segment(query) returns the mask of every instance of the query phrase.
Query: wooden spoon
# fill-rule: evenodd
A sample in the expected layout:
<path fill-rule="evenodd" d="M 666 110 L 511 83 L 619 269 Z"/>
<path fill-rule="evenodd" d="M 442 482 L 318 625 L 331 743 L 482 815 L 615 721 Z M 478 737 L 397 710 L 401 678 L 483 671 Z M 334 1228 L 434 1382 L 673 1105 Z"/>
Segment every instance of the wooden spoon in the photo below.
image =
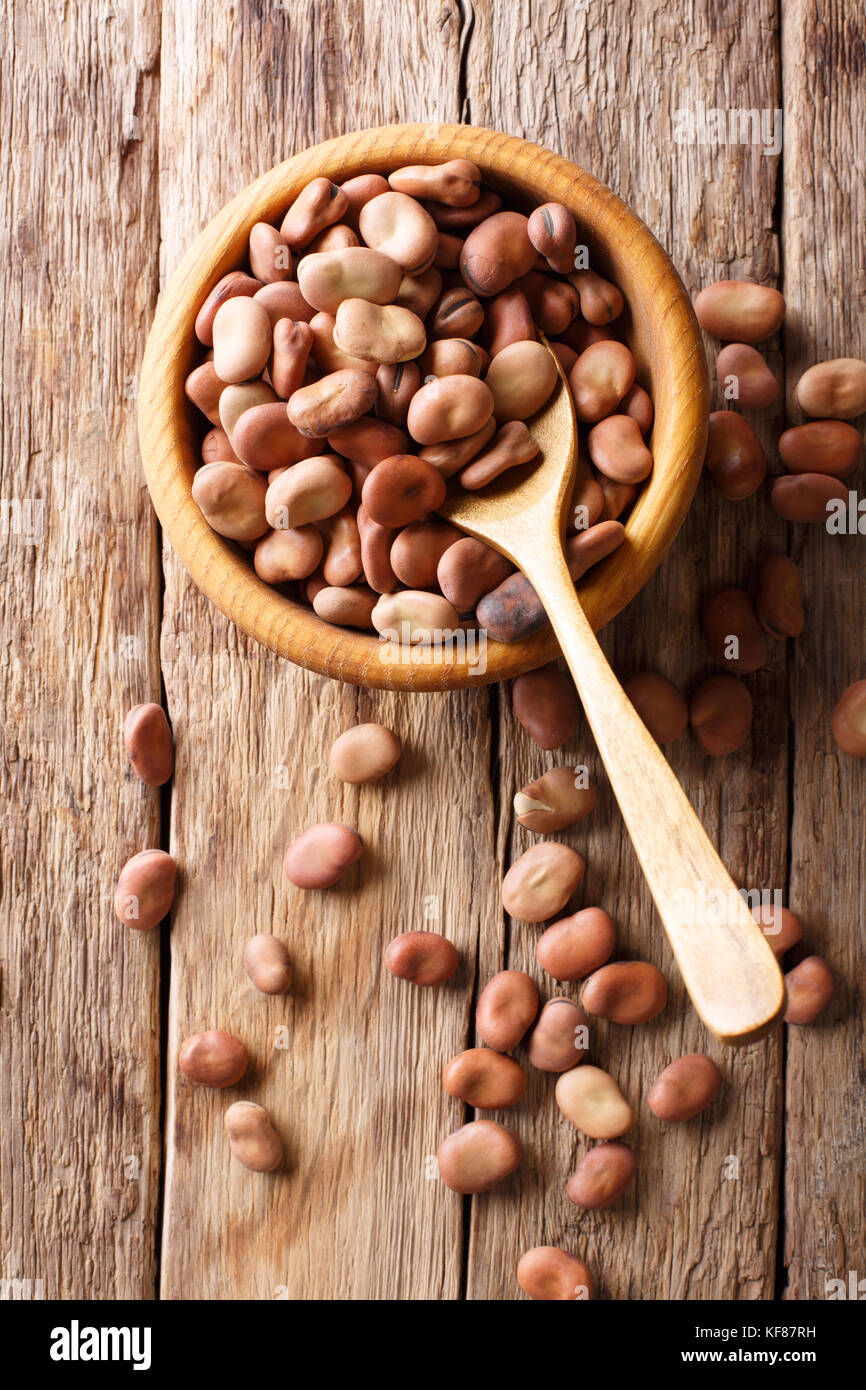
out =
<path fill-rule="evenodd" d="M 577 455 L 577 432 L 570 390 L 557 361 L 560 382 L 546 408 L 529 423 L 540 449 L 539 460 L 508 472 L 481 493 L 454 492 L 439 511 L 446 519 L 509 557 L 531 581 L 546 610 L 571 673 L 627 827 L 692 1001 L 707 1027 L 724 1043 L 740 1046 L 765 1034 L 784 1006 L 784 987 L 781 972 L 766 938 L 726 870 L 658 746 L 617 681 L 586 618 L 565 563 L 562 542 Z"/>

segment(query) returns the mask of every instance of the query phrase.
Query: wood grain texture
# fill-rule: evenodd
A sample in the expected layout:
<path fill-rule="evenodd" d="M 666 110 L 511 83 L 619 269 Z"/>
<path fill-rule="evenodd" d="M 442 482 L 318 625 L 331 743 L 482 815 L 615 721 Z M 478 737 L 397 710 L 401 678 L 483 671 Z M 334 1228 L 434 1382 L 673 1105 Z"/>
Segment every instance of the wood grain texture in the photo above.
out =
<path fill-rule="evenodd" d="M 159 843 L 159 792 L 145 787 L 127 767 L 120 734 L 125 711 L 136 702 L 160 698 L 157 634 L 160 580 L 153 514 L 138 466 L 135 430 L 135 378 L 156 296 L 158 24 L 151 4 L 94 2 L 40 14 L 22 3 L 6 7 L 1 25 L 4 219 L 2 267 L 2 467 L 4 590 L 2 660 L 4 822 L 0 940 L 3 974 L 0 1016 L 3 1204 L 0 1220 L 0 1274 L 44 1298 L 151 1298 L 154 1292 L 159 1143 L 158 935 L 126 931 L 113 916 L 113 888 L 119 867 L 132 852 Z"/>
<path fill-rule="evenodd" d="M 774 1294 L 781 1132 L 781 1042 L 772 1037 L 733 1055 L 717 1047 L 690 1009 L 609 790 L 604 784 L 599 806 L 587 825 L 557 836 L 587 855 L 588 869 L 578 905 L 601 904 L 618 922 L 617 958 L 648 958 L 665 970 L 671 990 L 667 1012 L 638 1031 L 594 1024 L 589 1059 L 611 1070 L 637 1110 L 638 1183 L 634 1194 L 609 1212 L 582 1213 L 564 1198 L 564 1182 L 588 1144 L 558 1115 L 551 1078 L 535 1075 L 518 1125 L 531 1157 L 519 1210 L 490 1198 L 475 1199 L 468 1283 L 469 1298 L 515 1297 L 514 1264 L 522 1250 L 537 1243 L 562 1244 L 590 1261 L 601 1298 L 770 1298 Z M 772 218 L 778 162 L 754 149 L 677 145 L 672 116 L 682 106 L 778 106 L 778 47 L 773 4 L 726 10 L 701 2 L 686 18 L 662 4 L 643 0 L 625 16 L 621 5 L 477 4 L 467 63 L 468 115 L 556 147 L 604 180 L 656 231 L 692 291 L 722 275 L 771 280 L 779 265 Z M 745 579 L 760 546 L 785 537 L 763 500 L 725 504 L 704 481 L 681 535 L 658 573 L 603 637 L 602 644 L 620 678 L 642 669 L 659 669 L 687 693 L 714 668 L 704 650 L 697 620 L 701 593 L 710 584 Z M 720 763 L 706 758 L 688 738 L 664 751 L 736 882 L 753 889 L 784 888 L 787 833 L 785 655 L 776 647 L 769 667 L 746 679 L 757 704 L 753 736 L 741 751 Z M 502 849 L 510 860 L 536 838 L 509 820 L 513 792 L 547 766 L 574 760 L 600 770 L 586 725 L 556 754 L 540 754 L 514 720 L 505 694 L 498 737 Z M 659 1125 L 642 1100 L 659 1071 L 678 1054 L 704 1050 L 721 1065 L 725 1079 L 722 1097 L 709 1113 L 681 1126 Z M 539 929 L 509 923 L 501 947 L 482 957 L 480 983 L 503 962 L 538 979 L 543 997 L 577 993 L 544 977 L 534 956 Z M 761 437 L 770 440 L 773 411 L 766 411 Z"/>
<path fill-rule="evenodd" d="M 825 956 L 839 976 L 838 996 L 817 1025 L 787 1029 L 785 1182 L 787 1299 L 821 1299 L 838 1294 L 838 1279 L 850 1298 L 849 1271 L 865 1277 L 866 1119 L 863 1092 L 866 884 L 863 852 L 866 763 L 838 751 L 830 732 L 831 711 L 843 689 L 866 674 L 866 627 L 863 620 L 864 535 L 828 535 L 822 526 L 791 527 L 790 547 L 804 574 L 808 626 L 792 650 L 793 798 L 790 880 L 791 907 L 803 917 L 806 937 L 795 958 L 815 953 Z M 783 23 L 786 176 L 782 228 L 788 310 L 785 335 L 786 381 L 791 424 L 803 421 L 793 396 L 798 376 L 814 362 L 838 356 L 866 357 L 866 254 L 863 236 L 866 202 L 861 149 L 866 107 L 863 64 L 866 23 L 862 6 L 797 2 L 785 7 Z M 863 463 L 846 485 L 864 497 Z"/>

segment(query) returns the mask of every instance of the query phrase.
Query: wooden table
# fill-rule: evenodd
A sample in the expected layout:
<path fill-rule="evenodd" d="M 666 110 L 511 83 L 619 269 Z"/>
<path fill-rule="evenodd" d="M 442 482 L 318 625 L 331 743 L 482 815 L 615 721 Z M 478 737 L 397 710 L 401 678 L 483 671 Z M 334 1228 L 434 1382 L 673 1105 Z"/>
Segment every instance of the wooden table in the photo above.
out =
<path fill-rule="evenodd" d="M 774 643 L 770 664 L 748 680 L 757 707 L 753 736 L 738 755 L 711 762 L 687 736 L 671 748 L 672 761 L 738 883 L 782 893 L 841 977 L 838 997 L 824 1020 L 724 1056 L 689 1009 L 608 789 L 588 824 L 562 836 L 589 857 L 584 899 L 615 915 L 619 956 L 646 956 L 667 970 L 673 997 L 663 1017 L 635 1031 L 597 1026 L 591 1049 L 639 1106 L 637 1189 L 608 1213 L 582 1213 L 564 1199 L 563 1183 L 587 1144 L 556 1113 L 550 1077 L 535 1074 L 513 1122 L 528 1146 L 522 1171 L 485 1198 L 460 1200 L 438 1181 L 432 1154 L 463 1113 L 440 1086 L 443 1062 L 473 1040 L 473 992 L 504 964 L 534 973 L 536 930 L 502 921 L 497 890 L 504 867 L 531 839 L 510 817 L 513 790 L 560 756 L 539 754 L 513 719 L 507 690 L 402 698 L 358 691 L 296 670 L 246 642 L 195 589 L 159 537 L 138 462 L 135 378 L 160 286 L 190 240 L 232 193 L 289 153 L 344 130 L 403 120 L 463 120 L 527 136 L 586 166 L 624 197 L 665 243 L 692 291 L 721 275 L 781 284 L 790 306 L 783 334 L 768 347 L 788 404 L 802 368 L 829 355 L 866 355 L 863 8 L 844 0 L 776 5 L 548 0 L 347 0 L 200 6 L 181 0 L 92 0 L 38 17 L 19 0 L 5 10 L 1 75 L 6 229 L 3 275 L 3 688 L 2 1277 L 39 1281 L 43 1297 L 514 1299 L 516 1258 L 530 1245 L 555 1242 L 587 1256 L 603 1299 L 825 1299 L 829 1280 L 863 1276 L 863 765 L 838 754 L 828 716 L 843 687 L 866 674 L 862 537 L 784 526 L 761 498 L 726 504 L 705 484 L 668 561 L 604 639 L 619 674 L 656 667 L 688 691 L 711 668 L 696 620 L 703 586 L 747 579 L 764 544 L 788 551 L 804 568 L 809 623 L 797 643 Z M 226 1098 L 175 1083 L 177 1040 L 204 1025 L 236 1029 L 254 1053 L 254 1072 L 239 1092 L 269 1106 L 288 1142 L 288 1171 L 265 1179 L 230 1163 L 221 1125 Z M 285 844 L 305 825 L 329 817 L 354 823 L 371 846 L 356 887 L 315 895 L 289 891 L 280 867 Z M 113 881 L 129 853 L 162 842 L 178 859 L 181 883 L 170 935 L 129 933 L 112 916 Z M 670 1058 L 706 1049 L 725 1071 L 724 1096 L 708 1115 L 678 1128 L 655 1123 L 640 1097 Z M 329 779 L 326 754 L 338 731 L 370 717 L 395 727 L 408 752 L 387 786 L 352 790 Z M 146 789 L 127 769 L 119 735 L 129 705 L 162 696 L 176 732 L 177 772 L 169 794 Z M 463 963 L 452 987 L 421 993 L 383 973 L 382 950 L 396 932 L 432 924 L 457 942 Z M 677 111 L 783 110 L 784 155 L 750 145 L 677 143 Z M 240 967 L 242 942 L 255 931 L 274 931 L 291 943 L 299 984 L 288 1000 L 258 997 Z M 759 422 L 775 472 L 782 403 Z M 562 756 L 597 766 L 583 726 Z"/>

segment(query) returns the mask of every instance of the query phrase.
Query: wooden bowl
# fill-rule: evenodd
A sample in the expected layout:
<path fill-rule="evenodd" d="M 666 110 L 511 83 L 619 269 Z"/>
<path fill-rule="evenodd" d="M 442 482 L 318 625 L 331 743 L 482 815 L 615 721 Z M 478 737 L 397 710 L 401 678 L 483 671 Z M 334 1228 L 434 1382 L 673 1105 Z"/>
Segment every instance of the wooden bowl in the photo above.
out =
<path fill-rule="evenodd" d="M 191 497 L 191 486 L 198 459 L 192 409 L 183 391 L 198 348 L 193 329 L 196 313 L 216 281 L 244 261 L 250 228 L 258 221 L 276 222 L 308 181 L 321 174 L 338 183 L 362 172 L 387 172 L 404 165 L 465 157 L 480 166 L 486 185 L 533 204 L 557 200 L 571 209 L 591 251 L 592 264 L 619 286 L 627 301 L 626 337 L 637 361 L 638 380 L 651 392 L 656 412 L 651 444 L 655 466 L 628 519 L 625 542 L 580 583 L 579 594 L 591 623 L 598 630 L 623 608 L 656 568 L 682 524 L 697 485 L 705 447 L 709 397 L 704 352 L 690 301 L 668 256 L 643 223 L 611 191 L 579 167 L 527 141 L 471 126 L 418 124 L 383 127 L 336 138 L 295 155 L 245 188 L 210 222 L 187 253 L 161 297 L 146 348 L 140 382 L 139 432 L 146 478 L 161 525 L 197 586 L 242 630 L 268 648 L 302 666 L 354 684 L 416 691 L 450 689 L 509 678 L 554 659 L 559 650 L 550 629 L 516 644 L 488 643 L 484 670 L 473 658 L 450 654 L 435 662 L 421 651 L 407 664 L 382 663 L 379 638 L 332 626 L 259 580 L 248 558 L 211 530 Z"/>

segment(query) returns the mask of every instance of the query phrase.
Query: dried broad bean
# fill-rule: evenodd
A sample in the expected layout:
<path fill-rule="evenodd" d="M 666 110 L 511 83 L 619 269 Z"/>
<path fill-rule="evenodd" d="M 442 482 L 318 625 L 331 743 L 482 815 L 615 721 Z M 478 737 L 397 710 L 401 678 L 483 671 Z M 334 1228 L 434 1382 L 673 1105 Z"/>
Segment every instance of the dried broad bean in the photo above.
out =
<path fill-rule="evenodd" d="M 364 852 L 364 844 L 357 832 L 347 826 L 337 823 L 320 823 L 309 828 L 290 845 L 285 856 L 284 867 L 287 878 L 296 886 L 303 889 L 325 888 L 336 884 Z"/>
<path fill-rule="evenodd" d="M 392 975 L 423 987 L 427 987 L 443 983 L 455 974 L 459 963 L 458 953 L 452 942 L 438 934 L 430 932 L 410 931 L 396 937 L 389 945 L 385 953 L 384 962 L 386 968 Z"/>
<path fill-rule="evenodd" d="M 532 924 L 547 920 L 563 909 L 584 876 L 585 862 L 582 856 L 568 846 L 551 842 L 544 842 L 532 846 L 511 865 L 502 883 L 502 902 L 505 909 L 511 916 Z"/>

